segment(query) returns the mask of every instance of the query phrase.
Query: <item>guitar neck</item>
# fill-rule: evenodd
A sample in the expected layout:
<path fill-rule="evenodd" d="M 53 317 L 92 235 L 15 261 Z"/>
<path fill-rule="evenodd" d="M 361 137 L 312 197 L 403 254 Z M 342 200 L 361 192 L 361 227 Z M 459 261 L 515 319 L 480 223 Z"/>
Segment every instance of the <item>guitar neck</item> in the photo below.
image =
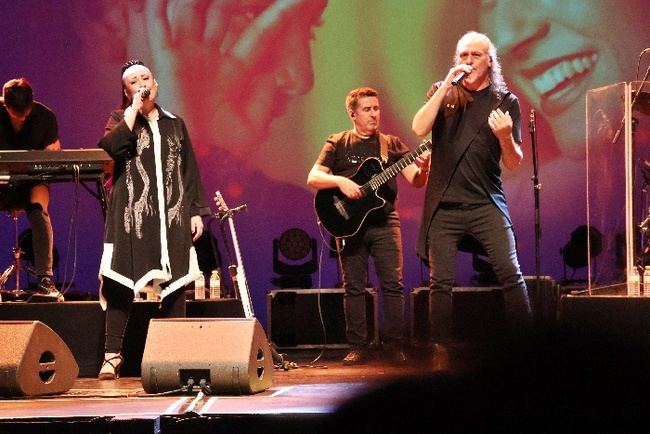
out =
<path fill-rule="evenodd" d="M 367 190 L 371 189 L 376 190 L 382 185 L 398 174 L 402 170 L 409 165 L 416 161 L 416 159 L 426 151 L 431 149 L 431 140 L 427 140 L 422 143 L 414 150 L 405 155 L 395 163 L 373 177 L 360 188 Z"/>

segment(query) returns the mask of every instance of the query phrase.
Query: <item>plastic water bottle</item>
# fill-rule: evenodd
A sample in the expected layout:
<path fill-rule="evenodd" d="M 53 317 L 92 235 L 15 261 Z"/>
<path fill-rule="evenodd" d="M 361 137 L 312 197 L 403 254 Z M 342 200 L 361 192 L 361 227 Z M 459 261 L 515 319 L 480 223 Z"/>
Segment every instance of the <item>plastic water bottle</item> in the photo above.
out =
<path fill-rule="evenodd" d="M 640 297 L 641 281 L 641 276 L 637 267 L 633 266 L 631 271 L 628 275 L 627 288 L 628 292 L 628 296 L 635 297 Z"/>
<path fill-rule="evenodd" d="M 212 271 L 209 284 L 210 296 L 211 299 L 217 299 L 221 298 L 221 281 L 220 270 L 216 269 Z"/>
<path fill-rule="evenodd" d="M 205 299 L 205 278 L 203 274 L 201 274 L 194 282 L 194 299 L 197 300 Z"/>
<path fill-rule="evenodd" d="M 643 280 L 643 295 L 646 297 L 650 297 L 650 266 L 646 266 L 644 267 Z"/>

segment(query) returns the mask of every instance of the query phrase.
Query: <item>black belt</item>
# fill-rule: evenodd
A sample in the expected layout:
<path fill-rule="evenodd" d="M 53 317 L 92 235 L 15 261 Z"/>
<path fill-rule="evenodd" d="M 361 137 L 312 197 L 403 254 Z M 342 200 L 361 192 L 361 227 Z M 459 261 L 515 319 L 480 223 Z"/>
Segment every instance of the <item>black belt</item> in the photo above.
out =
<path fill-rule="evenodd" d="M 440 202 L 437 209 L 450 210 L 470 210 L 482 207 L 489 204 L 489 202 L 483 203 L 471 203 L 471 204 L 455 202 Z"/>

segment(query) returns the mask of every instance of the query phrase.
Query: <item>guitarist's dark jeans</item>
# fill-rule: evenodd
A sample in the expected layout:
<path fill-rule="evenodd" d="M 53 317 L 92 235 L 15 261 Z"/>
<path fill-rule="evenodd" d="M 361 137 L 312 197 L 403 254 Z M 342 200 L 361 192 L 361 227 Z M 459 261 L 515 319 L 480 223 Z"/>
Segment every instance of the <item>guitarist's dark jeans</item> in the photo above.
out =
<path fill-rule="evenodd" d="M 431 340 L 441 343 L 453 342 L 452 329 L 452 288 L 454 283 L 458 242 L 464 234 L 470 233 L 482 244 L 489 256 L 496 275 L 503 289 L 506 318 L 512 328 L 530 325 L 531 311 L 526 285 L 518 262 L 513 228 L 509 221 L 497 207 L 490 203 L 482 205 L 451 207 L 441 207 L 436 211 L 428 232 L 429 253 L 432 288 L 430 299 L 430 312 Z"/>
<path fill-rule="evenodd" d="M 402 344 L 404 325 L 404 309 L 402 267 L 402 248 L 400 227 L 394 225 L 380 227 L 372 226 L 362 229 L 356 236 L 344 239 L 344 243 L 337 239 L 343 273 L 343 279 L 345 292 L 344 303 L 346 326 L 346 336 L 350 345 L 359 348 L 368 344 L 368 336 L 366 306 L 366 289 L 368 280 L 368 264 L 372 257 L 383 297 L 383 307 L 382 342 L 387 347 L 398 347 Z"/>

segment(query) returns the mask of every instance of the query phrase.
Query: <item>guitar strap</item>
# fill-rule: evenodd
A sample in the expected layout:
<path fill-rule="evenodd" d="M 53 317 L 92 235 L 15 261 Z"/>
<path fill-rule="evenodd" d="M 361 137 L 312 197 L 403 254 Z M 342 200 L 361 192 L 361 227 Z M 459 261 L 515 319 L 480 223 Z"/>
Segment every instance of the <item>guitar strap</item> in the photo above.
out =
<path fill-rule="evenodd" d="M 388 162 L 388 138 L 385 134 L 379 133 L 380 155 L 382 163 L 385 164 Z"/>
<path fill-rule="evenodd" d="M 464 132 L 458 140 L 459 143 L 465 143 L 462 147 L 458 148 L 463 150 L 458 155 L 456 159 L 456 165 L 467 151 L 475 138 L 479 135 L 481 126 L 485 123 L 487 123 L 488 115 L 489 113 L 498 108 L 506 101 L 511 93 L 509 90 L 505 92 L 498 92 L 494 94 L 492 102 L 489 107 L 485 108 L 485 112 L 475 117 L 467 123 L 464 129 Z"/>

